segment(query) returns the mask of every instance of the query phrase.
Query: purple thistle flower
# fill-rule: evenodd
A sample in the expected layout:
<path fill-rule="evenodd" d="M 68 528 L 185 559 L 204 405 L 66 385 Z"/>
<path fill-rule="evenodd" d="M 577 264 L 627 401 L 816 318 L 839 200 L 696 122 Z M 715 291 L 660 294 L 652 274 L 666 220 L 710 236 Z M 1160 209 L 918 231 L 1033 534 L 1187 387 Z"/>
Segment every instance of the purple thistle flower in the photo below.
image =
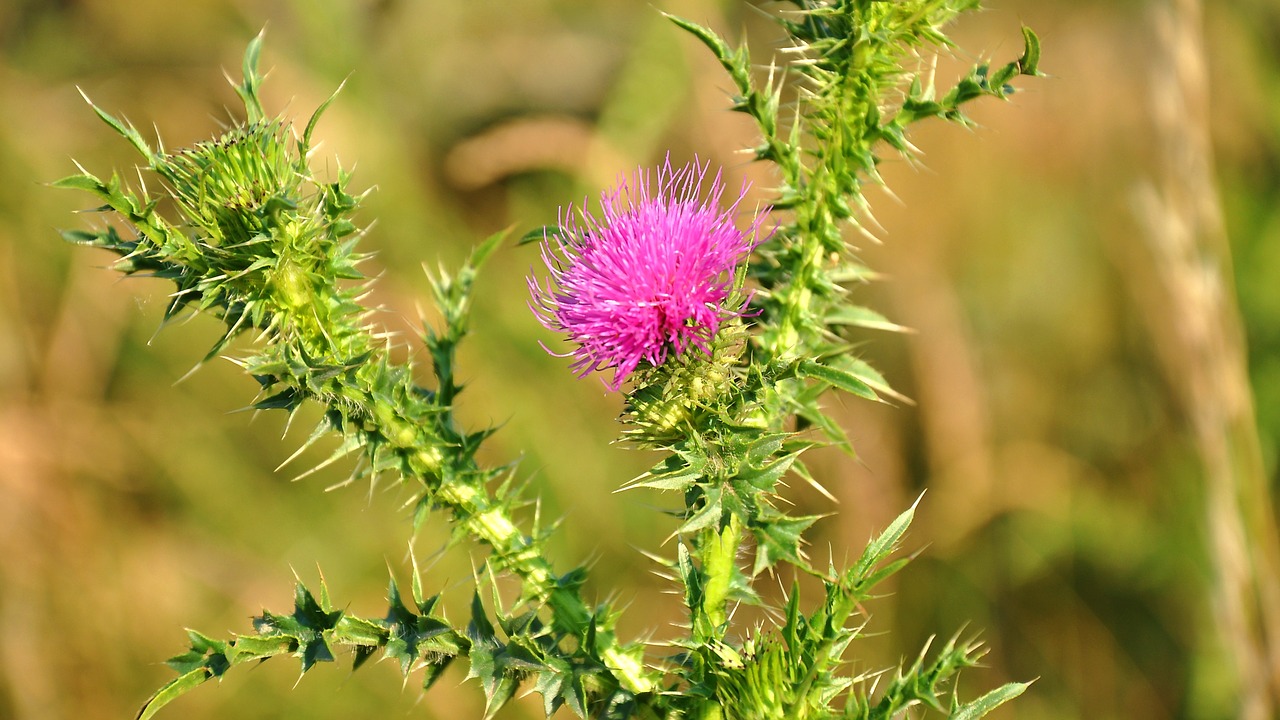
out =
<path fill-rule="evenodd" d="M 572 207 L 561 213 L 558 234 L 548 234 L 542 245 L 542 256 L 551 274 L 544 288 L 530 276 L 531 308 L 545 328 L 566 333 L 577 349 L 563 355 L 575 358 L 571 368 L 581 376 L 613 367 L 614 380 L 606 385 L 615 392 L 642 361 L 659 367 L 670 354 L 678 355 L 691 346 L 709 354 L 711 342 L 724 320 L 741 314 L 741 308 L 722 307 L 732 289 L 732 273 L 753 250 L 764 213 L 758 214 L 746 231 L 737 229 L 732 219 L 747 190 L 746 184 L 729 209 L 718 208 L 725 187 L 719 173 L 713 178 L 705 200 L 698 200 L 709 163 L 672 169 L 669 158 L 657 173 L 656 189 L 650 171 L 638 170 L 631 180 L 601 194 L 601 215 L 591 215 L 584 206 L 576 214 Z"/>

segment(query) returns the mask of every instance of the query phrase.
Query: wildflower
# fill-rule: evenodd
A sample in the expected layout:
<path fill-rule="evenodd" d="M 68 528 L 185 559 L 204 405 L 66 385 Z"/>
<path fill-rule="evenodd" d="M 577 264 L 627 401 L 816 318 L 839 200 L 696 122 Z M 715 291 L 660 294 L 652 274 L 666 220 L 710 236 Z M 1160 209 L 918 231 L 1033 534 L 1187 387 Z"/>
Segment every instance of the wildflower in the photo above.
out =
<path fill-rule="evenodd" d="M 574 358 L 571 368 L 580 375 L 613 368 L 613 381 L 605 384 L 615 391 L 642 362 L 659 367 L 670 354 L 679 355 L 692 346 L 710 355 L 711 343 L 724 320 L 741 314 L 741 307 L 723 307 L 732 290 L 734 271 L 753 250 L 763 214 L 757 216 L 746 231 L 736 228 L 733 219 L 747 186 L 728 209 L 719 209 L 725 185 L 717 172 L 703 201 L 699 199 L 709 163 L 673 169 L 669 160 L 658 170 L 655 188 L 650 171 L 638 170 L 629 183 L 624 178 L 616 188 L 602 192 L 600 216 L 571 208 L 561 214 L 558 232 L 547 234 L 541 252 L 551 276 L 544 287 L 530 277 L 531 309 L 546 328 L 563 332 L 578 347 L 565 355 Z"/>

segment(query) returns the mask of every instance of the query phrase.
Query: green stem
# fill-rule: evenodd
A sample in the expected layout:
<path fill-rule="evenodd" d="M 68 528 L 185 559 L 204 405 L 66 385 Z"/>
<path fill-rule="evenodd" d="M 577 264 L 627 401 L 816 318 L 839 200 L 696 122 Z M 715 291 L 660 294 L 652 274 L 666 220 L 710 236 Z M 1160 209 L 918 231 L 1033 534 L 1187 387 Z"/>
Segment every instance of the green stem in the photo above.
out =
<path fill-rule="evenodd" d="M 701 549 L 702 570 L 705 580 L 703 600 L 701 611 L 706 623 L 699 640 L 723 640 L 728 623 L 727 605 L 732 587 L 736 557 L 742 538 L 742 524 L 736 515 L 731 515 L 728 523 L 722 530 L 710 529 L 704 531 Z"/>
<path fill-rule="evenodd" d="M 524 581 L 523 594 L 543 602 L 551 607 L 553 624 L 559 630 L 580 638 L 585 636 L 592 620 L 592 613 L 574 587 L 560 585 L 549 561 L 541 555 L 538 546 L 520 531 L 501 505 L 487 491 L 466 485 L 444 483 L 434 495 L 435 501 L 449 508 L 458 522 L 466 525 L 477 538 L 488 544 L 504 569 L 508 570 Z M 616 641 L 598 648 L 601 658 L 614 674 L 620 685 L 632 693 L 652 692 L 656 684 L 654 676 L 638 658 L 626 653 Z"/>

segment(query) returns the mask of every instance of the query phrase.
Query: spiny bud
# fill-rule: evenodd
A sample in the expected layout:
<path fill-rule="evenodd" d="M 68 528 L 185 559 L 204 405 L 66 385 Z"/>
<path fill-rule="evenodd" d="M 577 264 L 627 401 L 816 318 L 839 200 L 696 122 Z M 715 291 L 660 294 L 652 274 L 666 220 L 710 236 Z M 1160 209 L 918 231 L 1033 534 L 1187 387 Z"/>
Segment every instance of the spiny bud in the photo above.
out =
<path fill-rule="evenodd" d="M 270 223 L 271 199 L 295 196 L 300 182 L 296 153 L 287 139 L 284 124 L 277 119 L 234 128 L 216 140 L 202 143 L 163 158 L 154 168 L 169 184 L 174 197 L 190 219 L 208 234 L 215 244 L 246 242 L 265 230 Z"/>
<path fill-rule="evenodd" d="M 625 433 L 627 439 L 641 443 L 664 444 L 685 436 L 690 428 L 696 431 L 709 418 L 716 418 L 715 423 L 732 422 L 736 403 L 734 390 L 738 367 L 745 344 L 745 329 L 739 321 L 722 328 L 712 342 L 708 355 L 692 347 L 659 367 L 643 369 L 637 372 L 636 388 L 628 396 L 624 419 L 631 427 Z"/>

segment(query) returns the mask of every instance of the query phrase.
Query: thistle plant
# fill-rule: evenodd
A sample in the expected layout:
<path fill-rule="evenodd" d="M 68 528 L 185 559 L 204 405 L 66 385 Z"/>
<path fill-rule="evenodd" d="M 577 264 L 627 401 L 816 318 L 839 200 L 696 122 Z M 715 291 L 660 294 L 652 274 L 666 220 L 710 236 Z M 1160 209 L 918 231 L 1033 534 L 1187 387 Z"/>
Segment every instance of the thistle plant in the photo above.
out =
<path fill-rule="evenodd" d="M 897 397 L 881 375 L 852 354 L 845 327 L 892 325 L 879 314 L 851 302 L 851 286 L 872 277 L 845 238 L 869 216 L 863 188 L 877 184 L 882 152 L 912 157 L 908 126 L 927 117 L 966 123 L 961 107 L 975 98 L 1008 96 L 1015 76 L 1037 74 L 1038 41 L 1027 29 L 1023 56 L 1003 66 L 978 65 L 946 93 L 934 88 L 930 59 L 951 48 L 942 28 L 978 3 L 967 0 L 800 0 L 776 18 L 792 39 L 785 64 L 758 73 L 747 50 L 686 19 L 671 19 L 711 49 L 737 88 L 731 107 L 754 118 L 762 135 L 753 157 L 776 167 L 777 193 L 766 208 L 747 208 L 744 188 L 727 203 L 722 178 L 703 162 L 643 169 L 601 195 L 598 210 L 585 204 L 562 211 L 558 226 L 533 232 L 546 269 L 529 277 L 531 319 L 564 336 L 572 372 L 601 375 L 607 388 L 625 395 L 622 440 L 660 458 L 647 473 L 620 486 L 672 492 L 679 499 L 668 547 L 652 551 L 684 598 L 688 619 L 681 636 L 648 642 L 618 637 L 620 609 L 586 596 L 586 567 L 554 568 L 545 549 L 550 529 L 526 521 L 527 487 L 515 465 L 487 466 L 476 455 L 494 428 L 466 429 L 454 416 L 459 390 L 457 349 L 468 333 L 471 300 L 480 267 L 503 243 L 501 233 L 480 243 L 460 269 L 431 277 L 440 323 L 422 334 L 435 382 L 418 385 L 411 367 L 391 360 L 392 340 L 375 327 L 360 300 L 367 288 L 356 215 L 363 196 L 350 191 L 347 172 L 323 181 L 312 171 L 313 138 L 327 100 L 298 132 L 286 118 L 268 116 L 259 99 L 261 36 L 249 43 L 238 91 L 246 116 L 216 139 L 174 152 L 148 143 L 135 128 L 93 105 L 94 112 L 136 148 L 161 188 L 157 194 L 82 171 L 55 184 L 92 193 L 117 224 L 65 233 L 68 239 L 113 252 L 120 273 L 166 278 L 177 285 L 164 319 L 192 310 L 219 318 L 227 328 L 205 359 L 222 354 L 234 337 L 251 335 L 256 349 L 231 358 L 259 383 L 254 409 L 293 412 L 317 404 L 323 414 L 305 446 L 336 435 L 339 447 L 322 465 L 350 459 L 353 479 L 401 481 L 414 490 L 412 530 L 428 522 L 450 522 L 454 541 L 488 549 L 464 622 L 453 621 L 416 567 L 407 592 L 391 578 L 385 615 L 362 616 L 333 601 L 326 587 L 297 586 L 292 610 L 261 613 L 249 631 L 219 640 L 191 630 L 189 648 L 168 662 L 178 675 L 145 702 L 139 717 L 148 718 L 186 692 L 243 664 L 291 654 L 305 671 L 348 647 L 356 668 L 380 654 L 429 688 L 456 659 L 480 682 L 491 717 L 523 687 L 541 696 L 547 716 L 563 708 L 591 718 L 892 718 L 917 705 L 957 718 L 975 718 L 1025 691 L 1025 684 L 1008 684 L 965 702 L 955 691 L 956 674 L 982 657 L 979 643 L 955 638 L 894 672 L 856 672 L 848 650 L 863 631 L 875 587 L 906 564 L 892 557 L 914 515 L 908 508 L 847 567 L 811 562 L 803 538 L 818 516 L 788 514 L 783 492 L 792 478 L 819 485 L 801 457 L 815 446 L 851 444 L 821 403 L 831 389 L 874 400 Z M 772 606 L 755 587 L 765 575 L 795 579 L 780 606 Z M 733 620 L 737 605 L 764 605 L 767 620 L 745 628 Z M 815 578 L 818 596 L 801 597 L 801 576 Z M 514 578 L 517 592 L 498 592 L 498 578 Z"/>

